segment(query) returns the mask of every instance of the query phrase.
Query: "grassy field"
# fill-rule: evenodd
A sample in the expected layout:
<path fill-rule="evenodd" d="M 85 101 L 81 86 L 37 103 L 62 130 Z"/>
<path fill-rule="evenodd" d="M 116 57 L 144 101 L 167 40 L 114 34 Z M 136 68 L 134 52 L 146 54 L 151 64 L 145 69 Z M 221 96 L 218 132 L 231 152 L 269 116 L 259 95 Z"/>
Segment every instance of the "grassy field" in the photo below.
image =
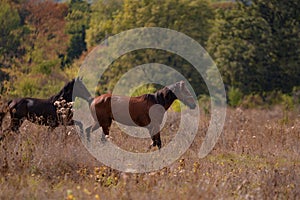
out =
<path fill-rule="evenodd" d="M 151 199 L 300 199 L 300 123 L 299 110 L 289 112 L 287 117 L 279 106 L 269 109 L 228 109 L 227 118 L 223 132 L 212 152 L 203 159 L 199 159 L 197 155 L 209 124 L 209 116 L 201 116 L 198 133 L 193 143 L 189 149 L 179 160 L 159 171 L 141 174 L 125 173 L 108 168 L 92 157 L 84 147 L 73 127 L 58 127 L 53 132 L 44 127 L 25 122 L 21 128 L 21 134 L 9 133 L 0 144 L 0 199 L 142 199 L 146 200 Z M 123 148 L 132 151 L 142 151 L 151 143 L 150 139 L 135 139 L 123 133 L 114 125 L 111 131 L 112 141 Z M 163 147 L 171 140 L 175 133 L 178 120 L 176 114 L 171 113 L 162 132 Z M 2 126 L 7 126 L 7 120 Z"/>

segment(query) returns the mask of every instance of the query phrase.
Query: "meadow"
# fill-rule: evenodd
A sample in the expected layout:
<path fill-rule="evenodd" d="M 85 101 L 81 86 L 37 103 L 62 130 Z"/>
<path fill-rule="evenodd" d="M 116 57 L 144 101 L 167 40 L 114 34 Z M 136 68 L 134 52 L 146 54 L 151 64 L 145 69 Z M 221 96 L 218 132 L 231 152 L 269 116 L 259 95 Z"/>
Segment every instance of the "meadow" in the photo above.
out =
<path fill-rule="evenodd" d="M 254 109 L 228 108 L 225 126 L 217 144 L 207 157 L 200 159 L 198 153 L 209 124 L 210 116 L 202 112 L 197 135 L 191 146 L 176 162 L 160 170 L 147 173 L 126 173 L 112 169 L 102 164 L 89 154 L 82 143 L 79 136 L 73 127 L 58 127 L 53 132 L 42 126 L 38 126 L 26 121 L 21 127 L 21 134 L 7 133 L 4 140 L 0 142 L 0 199 L 132 199 L 274 199 L 300 199 L 300 127 L 299 108 L 293 110 L 286 113 L 281 106 L 275 106 L 271 108 Z M 111 129 L 112 142 L 127 150 L 134 151 L 144 151 L 146 147 L 150 143 L 150 139 L 137 139 L 122 133 L 115 123 Z M 179 119 L 178 114 L 171 111 L 161 134 L 163 146 L 167 144 L 175 134 Z M 1 126 L 8 126 L 9 115 Z"/>
<path fill-rule="evenodd" d="M 176 161 L 160 170 L 147 173 L 127 173 L 110 168 L 93 157 L 85 147 L 75 128 L 61 126 L 53 130 L 25 121 L 20 129 L 20 134 L 8 131 L 5 138 L 0 142 L 0 199 L 105 199 L 143 200 L 163 199 L 300 199 L 300 109 L 299 105 L 300 85 L 300 56 L 299 52 L 300 34 L 300 0 L 276 0 L 237 1 L 209 0 L 154 0 L 150 1 L 112 0 L 71 0 L 67 1 L 57 0 L 0 0 L 1 35 L 0 39 L 0 111 L 3 105 L 1 101 L 15 97 L 28 97 L 43 98 L 52 96 L 69 80 L 77 76 L 79 68 L 99 45 L 106 40 L 103 49 L 112 44 L 110 38 L 125 31 L 141 27 L 159 27 L 176 31 L 187 36 L 207 50 L 220 72 L 226 88 L 229 106 L 223 132 L 209 155 L 202 159 L 197 156 L 210 122 L 209 106 L 202 105 L 209 100 L 207 84 L 193 66 L 191 62 L 176 51 L 169 51 L 157 48 L 136 49 L 125 54 L 113 61 L 108 69 L 103 73 L 93 94 L 97 95 L 113 91 L 116 84 L 129 71 L 143 64 L 159 63 L 171 67 L 189 80 L 202 107 L 198 132 L 190 148 Z M 122 132 L 114 123 L 111 130 L 111 141 L 124 150 L 135 152 L 146 152 L 151 140 L 134 138 Z M 178 129 L 179 113 L 170 111 L 161 135 L 163 148 L 171 141 Z M 154 40 L 162 46 L 179 46 L 192 52 L 198 52 L 179 39 L 173 41 L 168 35 L 167 40 Z M 210 69 L 211 64 L 204 61 L 202 70 L 209 81 L 215 80 L 215 71 Z M 135 78 L 145 77 L 150 78 L 158 75 L 141 71 Z M 9 115 L 1 125 L 4 129 L 9 126 Z M 97 58 L 94 63 L 98 66 L 102 65 L 102 60 Z M 133 41 L 132 46 L 136 48 L 137 40 L 132 34 Z M 206 53 L 199 53 L 200 59 L 208 57 Z M 120 48 L 117 52 L 122 52 L 124 46 L 120 39 Z M 159 72 L 163 80 L 170 75 Z M 101 139 L 92 134 L 93 140 Z M 94 69 L 91 73 L 96 73 L 98 68 Z M 146 39 L 144 44 L 151 44 Z M 113 54 L 106 57 L 112 59 Z M 211 86 L 216 87 L 215 82 Z"/>

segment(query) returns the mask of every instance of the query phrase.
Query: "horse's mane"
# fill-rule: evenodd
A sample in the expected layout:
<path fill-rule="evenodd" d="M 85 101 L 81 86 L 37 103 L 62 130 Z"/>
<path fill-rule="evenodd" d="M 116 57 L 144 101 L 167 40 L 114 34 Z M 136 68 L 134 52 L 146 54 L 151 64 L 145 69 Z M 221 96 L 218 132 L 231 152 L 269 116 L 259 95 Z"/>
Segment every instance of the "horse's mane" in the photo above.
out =
<path fill-rule="evenodd" d="M 67 91 L 71 89 L 72 90 L 73 90 L 74 82 L 75 84 L 75 79 L 72 79 L 71 81 L 65 84 L 65 85 L 57 94 L 50 97 L 49 100 L 53 102 L 64 96 L 64 95 Z M 69 93 L 72 94 L 72 93 L 73 92 Z"/>
<path fill-rule="evenodd" d="M 163 106 L 164 106 L 172 102 L 177 98 L 173 91 L 174 91 L 176 87 L 176 83 L 171 85 L 170 85 L 163 88 L 159 90 L 153 94 L 156 102 L 157 103 Z"/>

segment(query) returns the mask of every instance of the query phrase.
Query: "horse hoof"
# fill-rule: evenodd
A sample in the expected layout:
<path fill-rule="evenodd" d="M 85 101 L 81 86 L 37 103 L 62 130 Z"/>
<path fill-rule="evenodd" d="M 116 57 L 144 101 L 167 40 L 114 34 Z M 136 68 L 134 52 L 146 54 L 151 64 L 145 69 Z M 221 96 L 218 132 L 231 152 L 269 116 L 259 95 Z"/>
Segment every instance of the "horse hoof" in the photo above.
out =
<path fill-rule="evenodd" d="M 160 150 L 162 146 L 161 143 L 162 142 L 158 142 L 157 146 L 159 150 Z"/>
<path fill-rule="evenodd" d="M 153 141 L 148 148 L 148 150 L 151 150 L 151 148 L 157 146 L 157 142 L 155 141 Z"/>
<path fill-rule="evenodd" d="M 113 138 L 111 136 L 107 135 L 105 135 L 106 140 L 111 141 Z"/>
<path fill-rule="evenodd" d="M 3 140 L 5 136 L 3 132 L 1 133 L 0 134 L 0 141 L 2 141 Z"/>

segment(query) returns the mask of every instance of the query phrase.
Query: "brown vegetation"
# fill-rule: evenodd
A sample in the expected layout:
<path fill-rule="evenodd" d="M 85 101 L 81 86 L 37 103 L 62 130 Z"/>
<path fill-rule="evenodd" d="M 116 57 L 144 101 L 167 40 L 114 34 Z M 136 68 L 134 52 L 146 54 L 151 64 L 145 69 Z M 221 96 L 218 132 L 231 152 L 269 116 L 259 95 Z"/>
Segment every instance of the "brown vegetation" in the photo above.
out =
<path fill-rule="evenodd" d="M 243 110 L 238 108 L 228 110 L 226 122 L 223 133 L 213 151 L 203 159 L 199 159 L 197 155 L 209 123 L 209 116 L 201 116 L 201 120 L 198 133 L 193 143 L 187 152 L 177 161 L 161 170 L 149 173 L 137 174 L 120 172 L 109 168 L 103 165 L 90 155 L 81 142 L 74 128 L 68 128 L 60 127 L 51 132 L 47 128 L 26 122 L 22 125 L 20 134 L 9 133 L 5 139 L 0 143 L 0 186 L 1 190 L 0 199 L 118 199 L 255 199 L 300 199 L 300 158 L 300 120 L 297 111 L 289 112 L 288 120 L 280 107 L 262 110 L 255 109 Z M 150 139 L 139 139 L 133 138 L 121 132 L 114 123 L 111 131 L 112 141 L 123 148 L 132 151 L 141 151 L 150 143 Z M 168 143 L 176 131 L 177 114 L 169 113 L 167 122 L 161 134 L 163 145 Z M 4 122 L 3 126 L 8 126 Z"/>

